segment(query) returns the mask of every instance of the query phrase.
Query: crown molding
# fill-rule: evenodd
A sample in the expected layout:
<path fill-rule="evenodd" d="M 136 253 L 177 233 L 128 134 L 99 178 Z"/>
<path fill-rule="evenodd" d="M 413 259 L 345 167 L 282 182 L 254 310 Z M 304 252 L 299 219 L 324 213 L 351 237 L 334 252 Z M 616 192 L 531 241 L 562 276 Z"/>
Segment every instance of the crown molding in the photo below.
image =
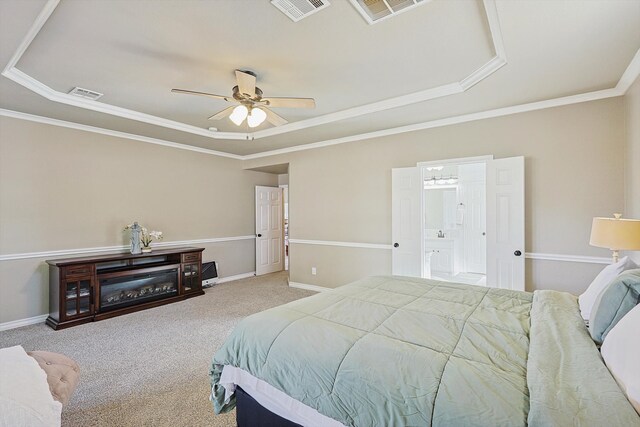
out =
<path fill-rule="evenodd" d="M 639 49 L 614 88 L 563 97 L 455 116 L 333 139 L 246 155 L 239 155 L 133 134 L 44 117 L 0 108 L 0 116 L 4 116 L 124 138 L 238 160 L 250 160 L 369 139 L 434 128 L 532 111 L 610 98 L 624 95 L 640 74 L 640 49 Z M 445 96 L 472 86 L 504 65 L 501 60 L 504 50 L 494 0 L 485 0 L 485 5 L 497 56 L 482 67 L 460 82 L 428 90 L 433 97 Z M 60 0 L 49 0 L 25 38 L 7 65 L 3 73 L 29 84 L 52 97 L 56 96 L 53 90 L 15 68 L 16 63 L 27 48 L 57 4 Z M 243 139 L 254 139 L 253 134 L 241 134 Z M 204 136 L 213 137 L 212 133 L 206 131 Z M 321 116 L 310 120 L 322 119 Z M 274 131 L 271 129 L 259 132 Z M 86 100 L 97 104 L 102 103 Z M 296 125 L 303 121 L 290 124 Z"/>
<path fill-rule="evenodd" d="M 107 114 L 128 119 L 198 135 L 215 139 L 244 140 L 252 139 L 249 134 L 233 132 L 214 132 L 194 126 L 179 122 L 170 120 L 147 114 L 101 102 L 82 98 L 72 95 L 60 92 L 53 89 L 18 69 L 14 67 L 7 70 L 3 71 L 3 75 L 18 84 L 51 101 L 67 105 Z"/>
<path fill-rule="evenodd" d="M 2 74 L 14 68 L 19 60 L 23 55 L 58 5 L 61 0 L 48 0 L 39 14 L 16 50 L 3 70 Z"/>
<path fill-rule="evenodd" d="M 447 126 L 486 119 L 556 107 L 610 98 L 625 95 L 619 89 L 613 88 L 598 91 L 518 105 L 439 119 L 408 125 L 360 134 L 312 143 L 252 154 L 243 156 L 243 160 L 249 160 L 307 150 L 314 149 L 357 141 L 382 137 L 428 129 Z"/>
<path fill-rule="evenodd" d="M 309 150 L 358 141 L 441 127 L 539 110 L 605 99 L 624 95 L 626 91 L 616 87 L 609 89 L 518 105 L 428 121 L 419 123 L 333 139 L 246 155 L 238 155 L 149 137 L 69 122 L 6 109 L 0 109 L 0 116 L 9 117 L 57 126 L 75 129 L 175 148 L 244 161 Z"/>
<path fill-rule="evenodd" d="M 0 116 L 8 117 L 45 124 L 73 129 L 127 139 L 133 140 L 174 148 L 238 160 L 243 160 L 243 156 L 233 154 L 174 142 L 133 134 L 71 122 L 10 110 L 4 109 L 0 109 Z"/>
<path fill-rule="evenodd" d="M 619 80 L 615 88 L 623 95 L 628 91 L 640 74 L 640 50 L 639 48 L 632 60 L 628 66 Z"/>
<path fill-rule="evenodd" d="M 455 82 L 400 96 L 307 119 L 252 133 L 236 132 L 212 132 L 206 129 L 101 102 L 81 98 L 57 91 L 16 68 L 20 59 L 58 6 L 60 0 L 48 0 L 10 60 L 2 72 L 5 77 L 51 101 L 171 129 L 214 139 L 241 140 L 252 140 L 286 133 L 360 116 L 461 93 L 489 76 L 507 63 L 497 11 L 494 0 L 483 0 L 495 55 L 488 62 L 459 82 Z"/>

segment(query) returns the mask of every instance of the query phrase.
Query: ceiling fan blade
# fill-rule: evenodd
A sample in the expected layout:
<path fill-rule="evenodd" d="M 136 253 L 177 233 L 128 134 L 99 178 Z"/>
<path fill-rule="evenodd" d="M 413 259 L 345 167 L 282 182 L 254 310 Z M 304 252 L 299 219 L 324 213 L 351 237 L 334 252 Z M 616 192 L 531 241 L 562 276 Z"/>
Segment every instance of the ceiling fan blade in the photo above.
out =
<path fill-rule="evenodd" d="M 288 123 L 288 121 L 274 112 L 268 108 L 264 107 L 258 107 L 261 109 L 266 113 L 266 120 L 268 121 L 275 126 L 278 126 L 283 125 Z"/>
<path fill-rule="evenodd" d="M 255 97 L 256 81 L 256 77 L 253 75 L 243 71 L 239 70 L 235 70 L 236 78 L 238 84 L 238 88 L 240 93 L 245 94 L 251 97 Z"/>
<path fill-rule="evenodd" d="M 178 93 L 185 94 L 196 95 L 214 98 L 217 99 L 221 99 L 230 102 L 234 101 L 232 97 L 228 96 L 224 96 L 208 93 L 188 90 L 180 89 L 174 89 L 170 89 L 172 93 Z"/>
<path fill-rule="evenodd" d="M 210 120 L 219 120 L 228 117 L 233 111 L 236 106 L 230 106 L 208 118 Z"/>
<path fill-rule="evenodd" d="M 281 108 L 315 108 L 315 100 L 312 98 L 295 98 L 273 97 L 266 98 L 262 98 L 261 101 L 266 103 L 266 105 L 270 107 Z"/>

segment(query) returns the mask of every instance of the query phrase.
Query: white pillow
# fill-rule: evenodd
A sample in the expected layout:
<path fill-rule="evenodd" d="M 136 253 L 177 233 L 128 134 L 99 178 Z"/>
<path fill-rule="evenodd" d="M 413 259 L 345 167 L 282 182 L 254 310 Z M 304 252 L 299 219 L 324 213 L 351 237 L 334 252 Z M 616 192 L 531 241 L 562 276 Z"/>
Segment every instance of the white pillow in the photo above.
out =
<path fill-rule="evenodd" d="M 618 263 L 607 265 L 596 277 L 584 293 L 579 296 L 579 304 L 581 314 L 584 320 L 588 321 L 590 317 L 592 309 L 599 295 L 607 286 L 610 282 L 623 272 L 630 269 L 639 268 L 629 257 L 625 256 Z"/>
<path fill-rule="evenodd" d="M 640 305 L 638 305 L 625 315 L 612 329 L 606 337 L 601 348 L 601 353 L 604 360 L 611 373 L 638 413 L 640 414 L 640 341 L 639 337 L 640 325 Z"/>

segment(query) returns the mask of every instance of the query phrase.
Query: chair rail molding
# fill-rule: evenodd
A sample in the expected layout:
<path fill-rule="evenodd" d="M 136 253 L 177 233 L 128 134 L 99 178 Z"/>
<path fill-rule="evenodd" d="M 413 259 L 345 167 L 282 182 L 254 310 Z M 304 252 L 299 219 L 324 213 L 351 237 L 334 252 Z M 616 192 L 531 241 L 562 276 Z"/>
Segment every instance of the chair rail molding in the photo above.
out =
<path fill-rule="evenodd" d="M 68 249 L 47 251 L 19 253 L 0 255 L 0 261 L 8 261 L 26 259 L 38 258 L 59 257 L 72 255 L 93 254 L 111 252 L 125 251 L 131 247 L 128 245 L 121 246 L 91 247 L 76 249 Z M 153 242 L 153 248 L 183 246 L 216 243 L 245 240 L 250 240 L 255 239 L 255 235 L 247 235 L 245 236 L 238 236 L 177 241 L 165 242 Z"/>
<path fill-rule="evenodd" d="M 612 260 L 610 257 L 597 257 L 593 256 L 571 255 L 562 254 L 542 253 L 525 253 L 525 258 L 535 260 L 545 260 L 552 261 L 573 262 L 583 263 L 600 264 L 610 264 Z"/>
<path fill-rule="evenodd" d="M 598 264 L 611 264 L 611 258 L 607 257 L 601 257 L 577 255 L 546 253 L 528 252 L 524 254 L 526 259 L 551 261 L 572 262 Z M 289 243 L 298 244 L 313 245 L 354 248 L 373 249 L 392 250 L 393 246 L 390 244 L 380 244 L 355 242 L 333 241 L 302 239 L 289 239 Z"/>
<path fill-rule="evenodd" d="M 392 250 L 392 244 L 386 244 L 364 243 L 356 242 L 334 241 L 315 240 L 301 239 L 293 239 L 289 238 L 289 243 L 300 244 L 328 246 L 345 247 L 360 248 L 377 249 Z"/>

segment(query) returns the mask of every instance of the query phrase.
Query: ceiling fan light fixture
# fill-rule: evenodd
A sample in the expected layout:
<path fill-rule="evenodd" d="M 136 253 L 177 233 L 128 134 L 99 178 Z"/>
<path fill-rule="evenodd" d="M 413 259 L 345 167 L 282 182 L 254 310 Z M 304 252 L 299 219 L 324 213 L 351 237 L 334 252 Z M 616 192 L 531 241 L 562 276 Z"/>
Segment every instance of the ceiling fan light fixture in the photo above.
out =
<path fill-rule="evenodd" d="M 248 115 L 248 108 L 244 105 L 238 105 L 238 106 L 234 108 L 232 113 L 229 117 L 232 121 L 234 123 L 239 127 Z"/>
<path fill-rule="evenodd" d="M 261 89 L 256 86 L 256 74 L 250 71 L 236 69 L 235 73 L 237 85 L 232 88 L 233 96 L 227 96 L 204 92 L 175 88 L 171 89 L 172 93 L 202 96 L 226 101 L 234 104 L 208 117 L 209 120 L 221 120 L 229 117 L 236 126 L 241 126 L 246 119 L 248 127 L 256 128 L 266 121 L 274 126 L 286 125 L 288 121 L 274 112 L 271 108 L 315 108 L 315 100 L 310 98 L 274 97 L 265 98 Z M 305 1 L 323 4 L 322 1 L 328 4 L 328 0 L 282 0 L 286 1 Z"/>
<path fill-rule="evenodd" d="M 255 107 L 256 108 L 252 108 L 251 112 L 247 118 L 247 121 L 250 128 L 254 128 L 258 126 L 264 122 L 267 116 L 266 112 L 263 110 L 259 108 Z"/>

